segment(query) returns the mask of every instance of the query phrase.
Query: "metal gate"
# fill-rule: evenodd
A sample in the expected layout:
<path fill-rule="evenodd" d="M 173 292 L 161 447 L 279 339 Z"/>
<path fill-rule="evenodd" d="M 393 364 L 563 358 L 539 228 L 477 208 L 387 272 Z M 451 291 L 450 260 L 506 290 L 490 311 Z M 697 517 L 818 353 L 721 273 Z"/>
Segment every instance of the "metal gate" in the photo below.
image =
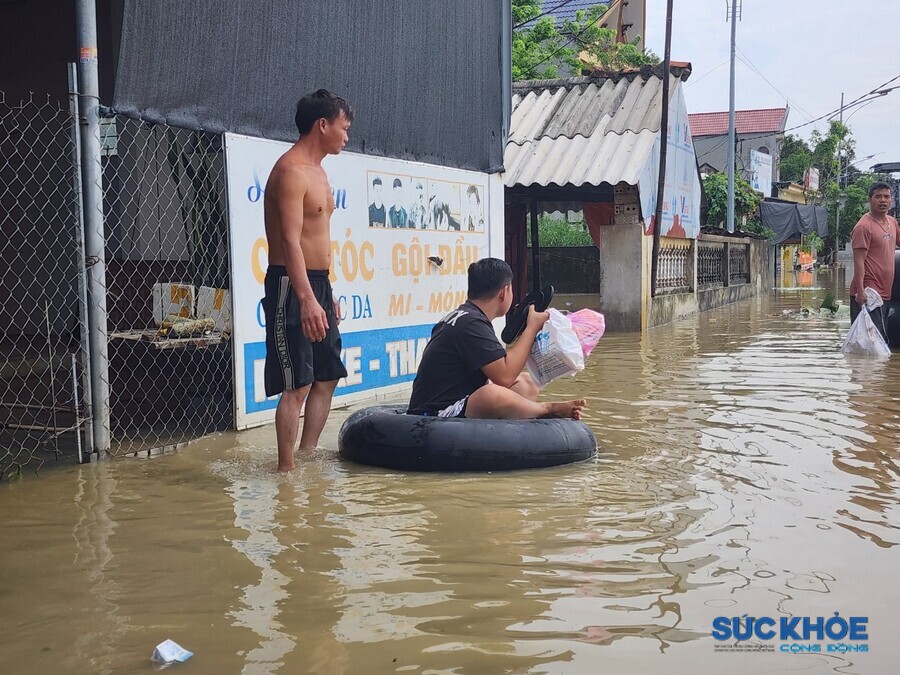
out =
<path fill-rule="evenodd" d="M 85 361 L 81 351 L 82 329 L 83 259 L 80 228 L 80 198 L 76 120 L 68 103 L 34 95 L 23 101 L 10 101 L 0 93 L 0 289 L 0 478 L 9 479 L 59 460 L 79 460 L 82 438 L 78 431 L 83 419 L 84 394 L 81 364 Z"/>

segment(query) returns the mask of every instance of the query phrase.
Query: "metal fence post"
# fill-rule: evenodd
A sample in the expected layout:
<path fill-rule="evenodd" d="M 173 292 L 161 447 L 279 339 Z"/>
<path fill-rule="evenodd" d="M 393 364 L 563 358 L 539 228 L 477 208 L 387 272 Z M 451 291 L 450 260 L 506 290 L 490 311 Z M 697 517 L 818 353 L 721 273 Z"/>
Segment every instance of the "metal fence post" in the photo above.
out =
<path fill-rule="evenodd" d="M 83 429 L 84 442 L 79 444 L 79 463 L 89 462 L 93 456 L 93 433 L 90 377 L 92 372 L 90 356 L 87 287 L 87 270 L 85 264 L 85 243 L 83 197 L 81 178 L 81 147 L 79 135 L 79 111 L 77 68 L 76 63 L 69 63 L 68 67 L 70 102 L 70 109 L 72 117 L 73 158 L 72 158 L 75 207 L 78 225 L 75 231 L 75 252 L 78 283 L 80 350 L 79 359 L 82 374 L 83 400 L 79 400 L 76 375 L 73 371 L 73 392 L 76 397 L 75 406 L 78 423 L 83 418 L 83 427 L 76 430 L 80 437 Z"/>
<path fill-rule="evenodd" d="M 731 242 L 726 242 L 723 247 L 724 253 L 723 276 L 723 286 L 727 287 L 731 285 Z"/>
<path fill-rule="evenodd" d="M 85 252 L 88 277 L 90 364 L 94 451 L 103 453 L 109 450 L 111 442 L 107 317 L 105 245 L 101 150 L 99 123 L 99 77 L 97 55 L 97 27 L 95 0 L 76 0 L 76 13 L 79 53 L 78 78 L 81 95 L 81 110 L 86 121 L 81 125 L 83 192 L 85 235 Z"/>

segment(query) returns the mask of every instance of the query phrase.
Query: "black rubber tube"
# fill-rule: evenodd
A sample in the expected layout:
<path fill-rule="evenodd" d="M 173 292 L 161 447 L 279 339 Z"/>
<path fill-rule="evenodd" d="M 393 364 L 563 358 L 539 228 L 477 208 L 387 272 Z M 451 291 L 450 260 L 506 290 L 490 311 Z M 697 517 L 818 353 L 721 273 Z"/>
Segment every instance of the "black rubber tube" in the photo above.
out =
<path fill-rule="evenodd" d="M 405 414 L 405 409 L 391 406 L 375 406 L 355 412 L 343 424 L 339 434 L 340 455 L 343 459 L 362 464 L 397 470 L 451 472 L 500 471 L 556 466 L 585 460 L 597 455 L 597 442 L 591 430 L 582 422 L 569 419 L 497 420 L 455 418 L 445 419 Z"/>
<path fill-rule="evenodd" d="M 895 274 L 893 283 L 891 300 L 886 305 L 885 310 L 886 324 L 889 346 L 893 348 L 900 348 L 900 249 L 895 252 Z"/>

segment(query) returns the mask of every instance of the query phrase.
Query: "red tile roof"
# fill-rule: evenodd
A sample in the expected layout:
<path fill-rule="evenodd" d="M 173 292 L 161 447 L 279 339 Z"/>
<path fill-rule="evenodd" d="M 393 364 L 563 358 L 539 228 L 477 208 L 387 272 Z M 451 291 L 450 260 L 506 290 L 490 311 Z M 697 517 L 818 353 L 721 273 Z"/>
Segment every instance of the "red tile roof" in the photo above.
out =
<path fill-rule="evenodd" d="M 739 110 L 735 113 L 736 133 L 741 134 L 764 133 L 776 133 L 783 130 L 788 112 L 788 108 L 773 108 L 769 109 Z M 689 122 L 692 137 L 727 135 L 729 125 L 729 112 L 723 112 L 699 113 L 689 114 Z"/>

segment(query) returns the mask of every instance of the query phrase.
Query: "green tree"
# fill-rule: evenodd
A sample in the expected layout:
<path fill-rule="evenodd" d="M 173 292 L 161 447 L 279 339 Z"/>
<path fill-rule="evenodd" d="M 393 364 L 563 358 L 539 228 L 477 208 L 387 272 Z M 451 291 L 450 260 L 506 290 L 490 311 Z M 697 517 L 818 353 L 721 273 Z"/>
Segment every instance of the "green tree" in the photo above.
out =
<path fill-rule="evenodd" d="M 783 139 L 780 155 L 780 180 L 803 184 L 806 172 L 812 165 L 812 151 L 805 141 L 798 137 L 789 134 Z"/>
<path fill-rule="evenodd" d="M 854 170 L 849 169 L 855 154 L 855 142 L 848 127 L 837 120 L 832 120 L 826 133 L 814 129 L 808 142 L 790 134 L 786 136 L 782 144 L 780 155 L 780 180 L 791 181 L 802 184 L 807 169 L 814 167 L 819 169 L 820 191 L 825 192 L 829 183 L 837 183 L 839 168 L 837 151 L 840 146 L 843 167 L 846 175 L 852 176 Z"/>
<path fill-rule="evenodd" d="M 557 78 L 562 70 L 577 76 L 598 69 L 605 71 L 615 71 L 659 62 L 659 58 L 651 52 L 645 52 L 638 47 L 639 37 L 628 43 L 616 43 L 616 30 L 599 26 L 600 19 L 608 9 L 607 4 L 599 4 L 577 12 L 575 20 L 568 20 L 560 27 L 553 16 L 542 16 L 542 3 L 538 0 L 512 0 L 512 14 L 514 26 L 522 26 L 514 30 L 512 41 L 512 76 L 514 80 Z M 583 51 L 590 63 L 583 63 L 579 56 Z"/>
<path fill-rule="evenodd" d="M 841 162 L 845 168 L 850 164 L 855 156 L 855 141 L 846 125 L 833 119 L 829 125 L 828 132 L 824 134 L 815 129 L 810 136 L 809 147 L 813 148 L 811 159 L 811 166 L 817 167 L 820 172 L 820 186 L 827 185 L 832 182 L 837 183 L 839 171 L 838 154 L 838 148 L 841 148 Z"/>
<path fill-rule="evenodd" d="M 829 240 L 825 246 L 826 251 L 846 241 L 853 226 L 866 210 L 868 189 L 876 180 L 876 176 L 861 173 L 852 163 L 855 156 L 855 141 L 848 126 L 836 120 L 831 120 L 827 132 L 813 131 L 808 142 L 790 135 L 786 136 L 781 149 L 780 177 L 784 179 L 802 183 L 806 169 L 812 167 L 819 168 L 819 194 L 808 194 L 808 202 L 826 207 L 829 223 Z M 837 206 L 843 192 L 846 203 L 841 210 L 840 223 L 837 222 Z M 838 155 L 840 149 L 840 162 Z"/>
<path fill-rule="evenodd" d="M 824 248 L 824 240 L 815 232 L 810 232 L 809 234 L 801 236 L 801 242 L 800 249 L 811 253 L 815 255 Z"/>
<path fill-rule="evenodd" d="M 566 40 L 557 27 L 555 17 L 542 15 L 540 0 L 512 0 L 512 17 L 514 26 L 523 26 L 512 31 L 512 80 L 558 78 L 560 65 L 575 69 L 580 68 L 575 51 L 567 46 Z"/>
<path fill-rule="evenodd" d="M 880 181 L 890 182 L 890 178 L 879 174 L 869 173 L 862 173 L 855 181 L 844 188 L 845 202 L 840 212 L 840 222 L 837 224 L 837 206 L 840 193 L 836 182 L 830 183 L 827 187 L 824 205 L 828 211 L 830 237 L 836 238 L 836 244 L 840 245 L 849 240 L 852 229 L 858 221 L 868 210 L 868 191 L 873 184 Z"/>
<path fill-rule="evenodd" d="M 585 10 L 577 10 L 575 21 L 566 21 L 564 31 L 587 57 L 587 62 L 581 72 L 598 69 L 607 73 L 647 65 L 654 65 L 660 62 L 660 58 L 650 51 L 645 51 L 640 48 L 640 36 L 627 43 L 617 42 L 617 31 L 600 25 L 600 20 L 607 11 L 607 5 L 599 4 Z"/>
<path fill-rule="evenodd" d="M 576 247 L 593 246 L 594 242 L 583 221 L 579 223 L 570 223 L 565 219 L 554 218 L 547 214 L 541 214 L 539 218 L 539 246 L 544 247 Z M 531 227 L 529 222 L 526 228 L 526 240 L 530 247 L 531 241 Z"/>
<path fill-rule="evenodd" d="M 715 173 L 707 176 L 704 180 L 703 184 L 708 206 L 706 218 L 706 223 L 717 227 L 725 221 L 727 213 L 727 175 L 723 173 Z M 752 221 L 756 216 L 762 196 L 753 190 L 748 182 L 735 175 L 735 221 L 746 217 Z M 751 228 L 746 231 L 753 231 Z"/>

